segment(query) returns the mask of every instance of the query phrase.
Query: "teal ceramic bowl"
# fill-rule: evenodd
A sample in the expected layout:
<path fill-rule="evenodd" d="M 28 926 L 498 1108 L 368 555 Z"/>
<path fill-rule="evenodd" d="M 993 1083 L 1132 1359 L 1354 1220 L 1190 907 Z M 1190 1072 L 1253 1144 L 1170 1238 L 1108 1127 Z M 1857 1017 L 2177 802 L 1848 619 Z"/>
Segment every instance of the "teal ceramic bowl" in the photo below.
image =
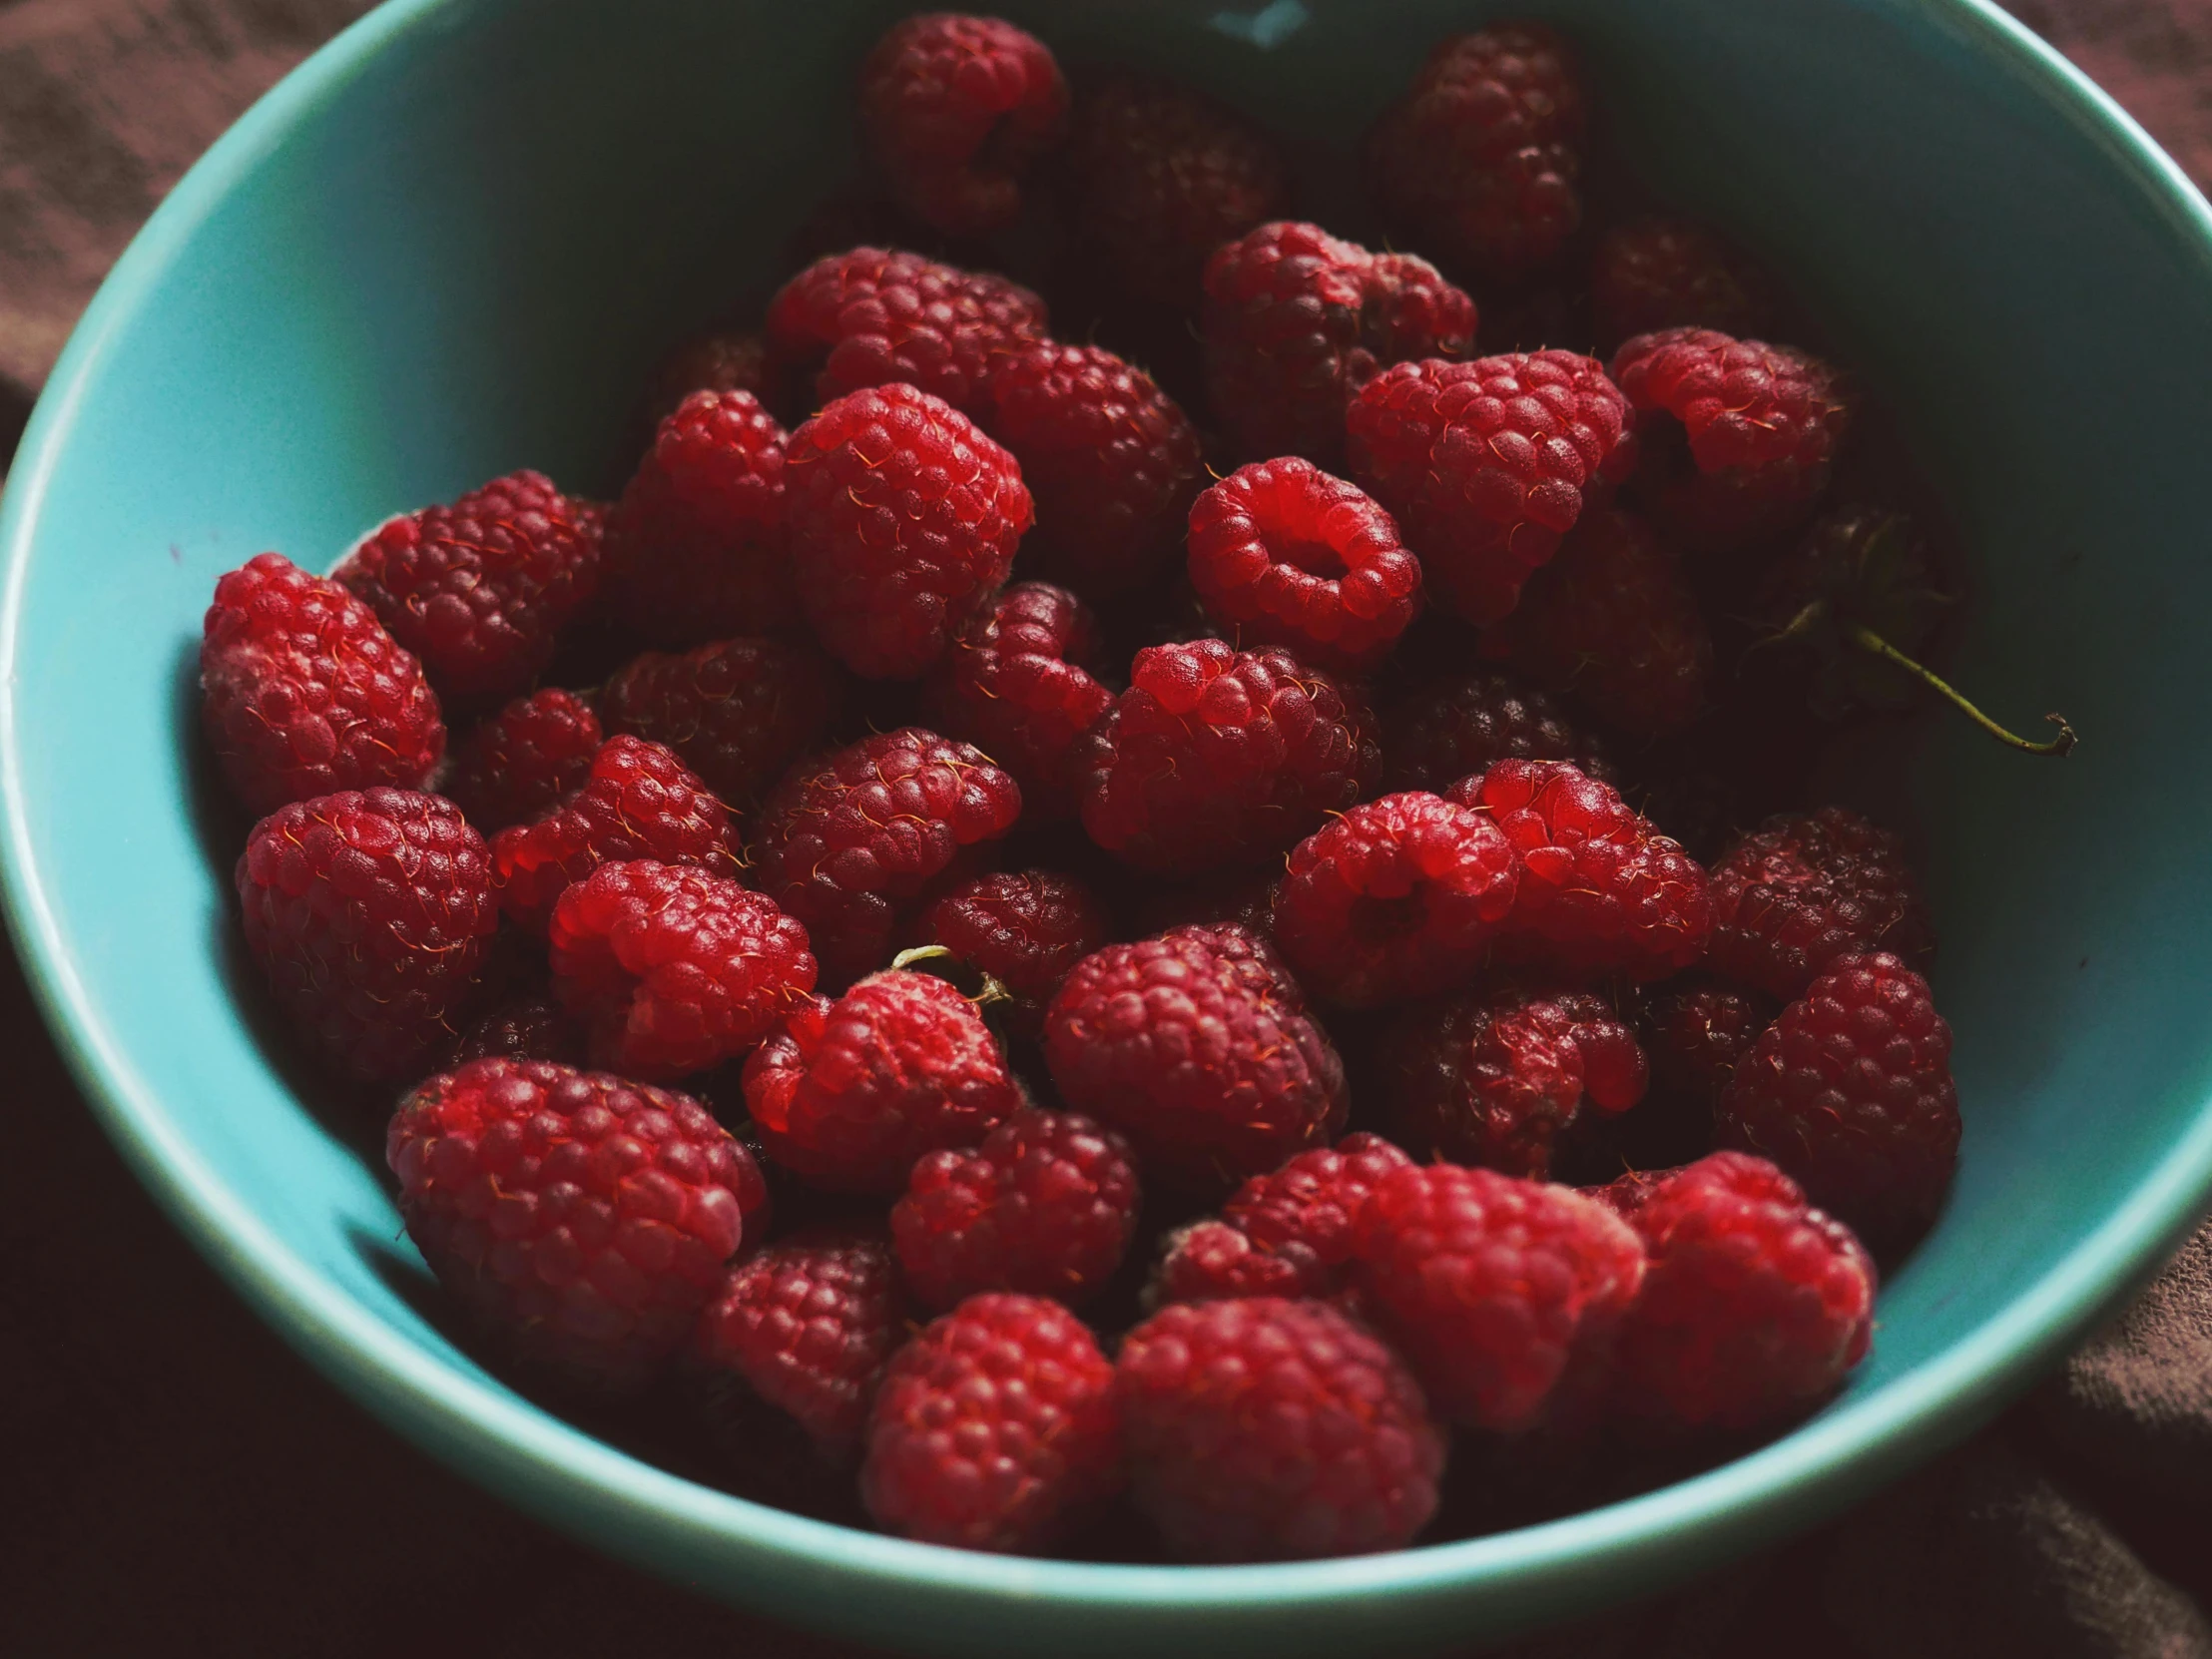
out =
<path fill-rule="evenodd" d="M 1494 1635 L 1658 1585 L 1825 1514 L 1980 1421 L 2178 1237 L 2212 1182 L 2212 889 L 2202 837 L 2212 819 L 2212 680 L 2203 478 L 2212 393 L 2212 231 L 2203 202 L 2126 118 L 2023 32 L 1975 0 L 1553 0 L 1656 182 L 1766 251 L 1887 394 L 1967 536 L 1977 593 L 1956 666 L 2001 711 L 2067 710 L 2087 739 L 2065 766 L 2021 760 L 1948 723 L 1895 764 L 1929 853 L 1967 1130 L 1957 1193 L 1939 1230 L 1884 1291 L 1876 1355 L 1830 1409 L 1761 1451 L 1678 1485 L 1551 1525 L 1385 1556 L 1267 1568 L 1171 1569 L 1006 1559 L 921 1547 L 761 1508 L 635 1460 L 510 1392 L 424 1319 L 424 1281 L 376 1169 L 304 1105 L 248 1026 L 229 952 L 228 848 L 206 846 L 192 807 L 193 648 L 215 576 L 265 547 L 324 566 L 368 523 L 525 463 L 595 487 L 651 352 L 767 267 L 768 251 L 847 165 L 848 77 L 892 8 L 735 0 L 395 0 L 273 92 L 176 190 L 98 295 L 38 409 L 7 490 L 0 668 L 7 901 L 33 980 L 98 1112 L 185 1232 L 304 1354 L 391 1425 L 533 1512 L 684 1582 L 801 1622 L 942 1653 L 1373 1654 Z M 1482 16 L 1480 5 L 1280 0 L 1254 13 L 1150 0 L 1011 6 L 1070 57 L 1120 55 L 1187 73 L 1313 141 L 1346 141 L 1391 96 L 1430 39 Z"/>

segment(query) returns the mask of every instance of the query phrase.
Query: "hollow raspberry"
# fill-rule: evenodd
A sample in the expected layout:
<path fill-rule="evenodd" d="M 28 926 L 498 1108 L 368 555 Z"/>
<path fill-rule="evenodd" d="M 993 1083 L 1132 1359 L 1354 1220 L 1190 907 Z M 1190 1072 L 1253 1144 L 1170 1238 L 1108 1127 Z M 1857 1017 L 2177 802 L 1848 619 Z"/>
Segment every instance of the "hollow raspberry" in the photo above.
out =
<path fill-rule="evenodd" d="M 1386 713 L 1382 721 L 1383 756 L 1382 786 L 1392 792 L 1417 790 L 1437 792 L 1504 759 L 1571 761 L 1593 776 L 1606 776 L 1597 745 L 1552 698 L 1501 672 L 1473 672 L 1447 676 L 1410 695 Z"/>
<path fill-rule="evenodd" d="M 1701 226 L 1675 219 L 1646 217 L 1612 228 L 1599 240 L 1592 261 L 1590 283 L 1591 308 L 1599 339 L 1610 346 L 1634 335 L 1680 326 L 1705 327 L 1741 337 L 1763 334 L 1773 320 L 1774 296 L 1767 274 L 1723 239 Z"/>
<path fill-rule="evenodd" d="M 1772 1021 L 1772 1006 L 1753 994 L 1716 983 L 1692 983 L 1657 997 L 1643 1007 L 1638 1023 L 1640 1040 L 1649 1058 L 1656 1088 L 1706 1112 L 1717 1103 L 1736 1066 Z"/>
<path fill-rule="evenodd" d="M 648 432 L 659 427 L 693 392 L 747 391 L 771 411 L 782 407 L 782 388 L 770 365 L 766 340 L 756 331 L 711 330 L 685 338 L 667 352 L 652 371 L 641 406 Z"/>
<path fill-rule="evenodd" d="M 920 935 L 1000 982 L 1012 995 L 1009 1028 L 1022 1035 L 1041 1035 L 1045 1007 L 1076 963 L 1105 944 L 1110 929 L 1104 908 L 1090 888 L 1073 877 L 1051 870 L 988 873 L 949 888 L 930 904 L 919 920 Z"/>
<path fill-rule="evenodd" d="M 490 1008 L 462 1039 L 454 1053 L 455 1065 L 486 1058 L 550 1061 L 579 1066 L 585 1062 L 587 1042 L 583 1031 L 548 989 L 511 996 Z"/>
<path fill-rule="evenodd" d="M 1711 884 L 1714 919 L 1710 967 L 1722 976 L 1787 1001 L 1798 996 L 1839 956 L 1882 949 L 1913 960 L 1933 950 L 1933 934 L 1924 901 L 1902 839 L 1843 808 L 1826 807 L 1810 815 L 1778 815 L 1738 840 L 1713 867 Z"/>
<path fill-rule="evenodd" d="M 514 701 L 477 724 L 458 748 L 446 793 L 484 834 L 542 817 L 588 780 L 592 762 L 605 741 L 599 721 L 587 701 L 566 690 L 546 688 Z"/>
<path fill-rule="evenodd" d="M 610 678 L 599 700 L 607 729 L 665 745 L 727 805 L 752 802 L 818 741 L 838 706 L 842 686 L 835 666 L 810 646 L 762 638 L 737 638 L 703 646 L 681 656 L 647 652 Z"/>

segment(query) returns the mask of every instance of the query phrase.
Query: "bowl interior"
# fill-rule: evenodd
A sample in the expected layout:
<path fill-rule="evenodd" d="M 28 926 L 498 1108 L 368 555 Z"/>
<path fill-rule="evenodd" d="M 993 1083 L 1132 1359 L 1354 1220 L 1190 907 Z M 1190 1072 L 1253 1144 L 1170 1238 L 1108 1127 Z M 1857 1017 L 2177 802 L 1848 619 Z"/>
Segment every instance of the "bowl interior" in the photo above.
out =
<path fill-rule="evenodd" d="M 1891 401 L 1967 537 L 1975 592 L 1957 674 L 2016 719 L 2063 707 L 2086 737 L 2065 767 L 2021 761 L 1946 723 L 1869 771 L 1925 847 L 1944 947 L 1938 972 L 1967 1125 L 1960 1182 L 1942 1226 L 1884 1292 L 1876 1353 L 1835 1406 L 1777 1446 L 1665 1492 L 1540 1529 L 1386 1557 L 1281 1569 L 1161 1570 L 975 1558 L 823 1527 L 692 1485 L 594 1441 L 509 1391 L 448 1341 L 385 1191 L 372 1128 L 307 1104 L 256 1034 L 229 938 L 227 822 L 195 807 L 193 656 L 214 578 L 265 547 L 323 568 L 369 523 L 523 464 L 604 493 L 643 367 L 684 328 L 772 277 L 777 245 L 848 168 L 851 67 L 897 6 L 398 0 L 285 85 L 181 189 L 102 295 L 42 405 L 9 494 L 3 651 L 9 897 L 36 978 L 118 1138 L 194 1236 L 328 1371 L 392 1421 L 536 1509 L 701 1586 L 805 1620 L 945 1651 L 1343 1651 L 1486 1633 L 1651 1584 L 1819 1512 L 1970 1422 L 2130 1277 L 2192 1213 L 2212 1169 L 2212 1036 L 2198 1012 L 2212 951 L 2199 827 L 2212 818 L 2212 776 L 2183 762 L 2212 720 L 2212 658 L 2183 637 L 2212 601 L 2195 506 L 2202 433 L 2212 429 L 2212 272 L 2202 205 L 2133 131 L 1991 11 L 1903 0 L 1640 0 L 1541 5 L 1585 40 L 1602 98 L 1665 194 L 1731 228 L 1778 267 Z M 1482 5 L 1286 0 L 1249 10 L 1105 0 L 1005 7 L 1074 62 L 1133 60 L 1200 81 L 1290 138 L 1327 200 L 1333 164 L 1437 36 L 1481 19 Z"/>

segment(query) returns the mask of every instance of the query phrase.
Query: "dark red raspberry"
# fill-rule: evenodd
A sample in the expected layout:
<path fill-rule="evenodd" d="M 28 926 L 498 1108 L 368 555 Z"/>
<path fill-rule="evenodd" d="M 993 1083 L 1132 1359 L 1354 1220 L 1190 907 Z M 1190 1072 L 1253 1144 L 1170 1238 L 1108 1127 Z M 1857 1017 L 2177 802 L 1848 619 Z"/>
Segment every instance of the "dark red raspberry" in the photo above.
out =
<path fill-rule="evenodd" d="M 1133 1499 L 1178 1556 L 1207 1562 L 1316 1558 L 1395 1549 L 1406 1545 L 1434 1511 L 1447 1445 L 1414 1379 L 1397 1357 L 1355 1321 L 1323 1303 L 1257 1298 L 1167 1307 L 1127 1335 L 1115 1367 L 1115 1392 L 1122 1412 Z"/>
<path fill-rule="evenodd" d="M 340 791 L 386 786 L 412 791 L 426 783 L 444 754 L 447 733 L 416 658 L 396 644 L 368 606 L 337 583 L 310 575 L 276 553 L 265 553 L 220 579 L 206 619 L 200 657 L 203 726 L 234 795 L 254 814 Z"/>
<path fill-rule="evenodd" d="M 818 260 L 787 282 L 771 302 L 766 321 L 773 360 L 798 383 L 810 383 L 820 405 L 861 388 L 906 382 L 973 414 L 985 409 L 990 379 L 1003 358 L 1047 337 L 1046 306 L 1033 292 L 991 273 L 969 273 L 908 253 L 860 248 Z"/>
<path fill-rule="evenodd" d="M 1153 1310 L 1177 1302 L 1195 1302 L 1259 1297 L 1318 1298 L 1331 1295 L 1333 1277 L 1300 1258 L 1267 1251 L 1255 1244 L 1241 1228 L 1219 1220 L 1201 1220 L 1168 1233 L 1144 1294 L 1144 1306 Z"/>
<path fill-rule="evenodd" d="M 750 1155 L 691 1097 L 545 1061 L 479 1059 L 424 1082 L 400 1103 L 386 1134 L 386 1162 L 400 1184 L 399 1207 L 409 1234 L 440 1281 L 502 1346 L 577 1382 L 608 1388 L 638 1387 L 680 1348 L 722 1283 L 724 1264 L 768 1230 L 768 1189 Z"/>
<path fill-rule="evenodd" d="M 1167 1182 L 1215 1188 L 1276 1167 L 1295 1152 L 1327 1142 L 1341 1126 L 1349 1106 L 1343 1064 L 1326 1033 L 1307 1011 L 1303 995 L 1268 945 L 1241 926 L 1180 927 L 1138 943 L 1108 945 L 1077 964 L 1046 1011 L 1045 1052 L 1053 1079 L 1067 1103 L 1130 1135 L 1148 1172 Z"/>
<path fill-rule="evenodd" d="M 1236 923 L 1263 937 L 1272 937 L 1274 896 L 1283 867 L 1279 858 L 1238 869 L 1219 871 L 1205 877 L 1177 884 L 1147 883 L 1136 906 L 1132 930 L 1143 937 L 1181 926 Z"/>
<path fill-rule="evenodd" d="M 954 407 L 907 384 L 893 384 L 852 392 L 830 403 L 792 435 L 788 456 L 789 524 L 798 591 L 807 618 L 826 647 L 855 673 L 871 678 L 913 678 L 925 672 L 1007 577 L 1018 541 L 1032 521 L 1032 504 L 1015 460 Z"/>
<path fill-rule="evenodd" d="M 861 1490 L 869 1515 L 889 1531 L 933 1543 L 1010 1552 L 1046 1550 L 1121 1484 L 1121 1435 L 1114 1395 L 1114 1372 L 1086 1326 L 1054 1302 L 1012 1294 L 974 1297 L 927 1327 L 892 1357 L 869 1417 Z"/>
<path fill-rule="evenodd" d="M 1838 957 L 1762 1036 L 1736 1067 L 1715 1116 L 1718 1140 L 1771 1159 L 1800 1183 L 1813 1200 L 1853 1227 L 1879 1253 L 1896 1253 L 1912 1245 L 1932 1226 L 1953 1175 L 1960 1133 L 1947 1023 L 1936 1013 L 1928 982 L 1894 954 L 1879 952 Z"/>
<path fill-rule="evenodd" d="M 1771 1163 L 1739 1153 L 1721 1151 L 1689 1166 L 1651 1189 L 1631 1218 L 1649 1256 L 1643 1289 L 1621 1330 L 1616 1352 L 1618 1408 L 1635 1417 L 1681 1430 L 1774 1428 L 1803 1415 L 1830 1395 L 1870 1349 L 1876 1268 L 1849 1229 L 1808 1205 L 1800 1188 Z"/>
<path fill-rule="evenodd" d="M 556 901 L 567 886 L 606 862 L 637 858 L 697 866 L 718 874 L 734 873 L 738 862 L 727 810 L 666 747 L 631 737 L 610 738 L 594 758 L 586 782 L 545 818 L 501 830 L 491 841 L 492 883 L 504 913 L 528 930 L 543 935 Z"/>
<path fill-rule="evenodd" d="M 1009 226 L 1020 216 L 1022 178 L 1064 135 L 1070 102 L 1066 85 L 1050 50 L 1033 36 L 999 19 L 950 13 L 927 13 L 908 16 L 882 35 L 861 66 L 858 96 L 861 131 L 871 160 L 882 173 L 901 207 L 932 228 L 954 236 L 979 235 Z"/>
<path fill-rule="evenodd" d="M 1353 476 L 1392 513 L 1420 563 L 1429 593 L 1463 620 L 1479 627 L 1510 612 L 1528 575 L 1547 561 L 1584 509 L 1631 469 L 1636 451 L 1627 400 L 1595 360 L 1562 349 L 1453 362 L 1431 359 L 1392 365 L 1368 382 L 1348 408 L 1347 446 Z"/>
<path fill-rule="evenodd" d="M 695 391 L 747 391 L 772 411 L 782 405 L 781 387 L 769 364 L 767 343 L 759 332 L 713 330 L 680 341 L 655 365 L 641 409 L 649 429 L 657 428 Z"/>
<path fill-rule="evenodd" d="M 1400 543 L 1394 520 L 1364 491 L 1294 455 L 1244 466 L 1200 494 L 1189 517 L 1189 578 L 1213 619 L 1251 645 L 1280 645 L 1324 669 L 1358 673 L 1373 667 L 1386 655 L 1421 608 L 1421 566 Z"/>
<path fill-rule="evenodd" d="M 1512 907 L 1519 861 L 1510 843 L 1485 815 L 1426 794 L 1397 794 L 1353 807 L 1293 849 L 1273 905 L 1273 935 L 1279 947 L 1315 994 L 1350 1006 L 1369 1007 L 1444 991 L 1464 981 L 1485 959 L 1498 925 Z"/>
<path fill-rule="evenodd" d="M 1775 654 L 1803 677 L 1808 707 L 1825 719 L 1842 720 L 1861 707 L 1892 712 L 1912 708 L 1928 691 L 1924 683 L 1897 662 L 1868 651 L 1858 630 L 1866 630 L 1909 659 L 1924 654 L 1954 599 L 1943 587 L 1929 538 L 1910 517 L 1879 502 L 1851 501 L 1822 513 L 1792 549 L 1769 566 L 1759 583 L 1755 611 L 1768 636 L 1761 644 L 1784 648 Z"/>
<path fill-rule="evenodd" d="M 1026 581 L 1004 589 L 970 621 L 923 685 L 924 711 L 945 734 L 976 744 L 1017 780 L 1021 789 L 1025 824 L 1041 824 L 1074 816 L 1081 763 L 1076 743 L 1113 703 L 1113 696 L 1088 670 L 1101 653 L 1097 625 L 1089 609 L 1068 589 Z"/>
<path fill-rule="evenodd" d="M 759 816 L 758 885 L 807 926 L 826 982 L 840 984 L 887 961 L 902 908 L 951 867 L 961 850 L 1001 838 L 1022 813 L 1019 787 L 980 752 L 917 727 L 872 737 L 793 770 L 771 795 Z"/>
<path fill-rule="evenodd" d="M 464 1036 L 455 1052 L 454 1064 L 485 1058 L 552 1061 L 570 1065 L 582 1065 L 586 1057 L 586 1039 L 583 1031 L 549 991 L 536 991 L 510 997 L 490 1008 Z"/>
<path fill-rule="evenodd" d="M 791 626 L 797 619 L 787 527 L 786 433 L 751 391 L 695 391 L 661 422 L 655 441 L 607 518 L 605 587 L 612 612 L 637 637 L 656 646 L 681 648 L 729 636 L 762 634 Z"/>
<path fill-rule="evenodd" d="M 1078 192 L 1074 213 L 1079 234 L 1133 295 L 1161 304 L 1197 309 L 1203 271 L 1214 250 L 1281 214 L 1289 195 L 1284 163 L 1271 140 L 1244 118 L 1187 87 L 1122 74 L 1102 83 L 1079 107 L 1070 155 Z"/>
<path fill-rule="evenodd" d="M 1698 327 L 1677 327 L 1631 337 L 1612 357 L 1613 375 L 1641 418 L 1652 475 L 1648 503 L 1662 527 L 1693 549 L 1720 553 L 1797 524 L 1826 489 L 1834 458 L 1849 425 L 1849 407 L 1831 367 L 1807 353 Z M 1680 444 L 1661 441 L 1667 430 L 1679 434 Z"/>
<path fill-rule="evenodd" d="M 1408 359 L 1465 357 L 1473 348 L 1475 304 L 1422 260 L 1404 255 L 1378 255 L 1305 222 L 1269 223 L 1216 250 L 1205 268 L 1204 360 L 1210 401 L 1241 455 L 1263 457 L 1296 454 L 1333 465 L 1343 451 L 1347 401 L 1383 365 Z"/>
<path fill-rule="evenodd" d="M 1581 223 L 1579 142 L 1584 128 L 1585 95 L 1574 53 L 1562 36 L 1543 24 L 1518 21 L 1438 41 L 1405 94 L 1382 117 L 1368 139 L 1366 162 L 1370 189 L 1389 215 L 1426 247 L 1492 279 L 1513 281 L 1552 260 Z"/>
<path fill-rule="evenodd" d="M 1096 895 L 1077 879 L 1051 870 L 988 873 L 950 888 L 929 905 L 920 918 L 920 934 L 1001 983 L 1013 995 L 1010 1028 L 1024 1035 L 1041 1034 L 1044 1008 L 1076 963 L 1105 944 L 1110 930 L 1105 910 Z"/>
<path fill-rule="evenodd" d="M 1553 699 L 1500 672 L 1472 672 L 1443 678 L 1405 699 L 1383 717 L 1383 787 L 1392 791 L 1421 790 L 1436 792 L 1503 759 L 1570 760 L 1594 776 L 1605 776 L 1595 743 Z"/>
<path fill-rule="evenodd" d="M 1655 1085 L 1663 1092 L 1706 1111 L 1716 1104 L 1737 1064 L 1772 1021 L 1771 1005 L 1745 991 L 1714 983 L 1694 983 L 1659 996 L 1645 1006 L 1638 1023 L 1640 1038 L 1649 1058 Z"/>
<path fill-rule="evenodd" d="M 604 743 L 601 724 L 587 701 L 566 690 L 547 688 L 514 701 L 478 724 L 458 748 L 447 793 L 484 834 L 542 817 L 588 780 L 592 762 Z"/>
<path fill-rule="evenodd" d="M 1696 598 L 1675 556 L 1640 519 L 1622 510 L 1587 514 L 1560 544 L 1552 561 L 1530 578 L 1514 611 L 1483 633 L 1482 654 L 1505 662 L 1551 689 L 1574 692 L 1592 713 L 1618 730 L 1639 737 L 1666 736 L 1688 727 L 1705 711 L 1713 670 L 1713 644 Z"/>
<path fill-rule="evenodd" d="M 332 576 L 373 608 L 394 639 L 413 653 L 444 698 L 478 702 L 508 698 L 528 687 L 551 661 L 561 629 L 598 590 L 602 536 L 595 518 L 581 517 L 550 479 L 535 471 L 518 471 L 485 484 L 447 506 L 432 506 L 388 520 L 347 554 Z"/>
<path fill-rule="evenodd" d="M 1646 1266 L 1638 1235 L 1603 1206 L 1571 1190 L 1441 1163 L 1394 1172 L 1377 1185 L 1354 1223 L 1354 1280 L 1383 1334 L 1405 1355 L 1439 1414 L 1467 1426 L 1510 1432 L 1541 1422 L 1554 1395 L 1571 1395 L 1577 1382 L 1568 1374 L 1600 1362 L 1624 1313 L 1634 1304 Z"/>
<path fill-rule="evenodd" d="M 1082 822 L 1092 840 L 1132 865 L 1159 873 L 1188 873 L 1259 858 L 1293 843 L 1317 827 L 1328 812 L 1347 808 L 1367 793 L 1381 767 L 1372 715 L 1332 677 L 1304 666 L 1280 648 L 1240 653 L 1216 638 L 1139 650 L 1131 668 L 1131 685 L 1086 740 Z"/>
<path fill-rule="evenodd" d="M 1678 326 L 1710 328 L 1741 337 L 1763 334 L 1773 321 L 1774 297 L 1767 274 L 1721 238 L 1697 224 L 1649 216 L 1612 228 L 1599 241 L 1591 264 L 1590 306 L 1599 339 L 1609 346 L 1637 334 Z"/>
<path fill-rule="evenodd" d="M 454 1038 L 453 1020 L 474 996 L 496 919 L 483 840 L 451 803 L 433 796 L 379 788 L 340 793 L 280 808 L 256 826 L 235 870 L 247 944 L 278 1004 L 317 1056 L 352 1081 L 370 1084 L 406 1082 L 420 1076 L 431 1056 Z"/>
<path fill-rule="evenodd" d="M 830 662 L 811 646 L 763 638 L 738 638 L 707 645 L 680 656 L 647 652 L 609 679 L 599 703 L 608 730 L 664 744 L 728 805 L 751 803 L 818 741 L 840 703 L 840 675 Z"/>
<path fill-rule="evenodd" d="M 1884 949 L 1914 960 L 1933 949 L 1932 927 L 1902 839 L 1843 808 L 1826 807 L 1811 815 L 1778 815 L 1738 840 L 1713 867 L 1711 884 L 1714 921 L 1710 960 L 1713 972 L 1786 1001 L 1798 996 L 1833 960 L 1846 954 Z"/>
<path fill-rule="evenodd" d="M 902 1189 L 915 1162 L 933 1150 L 974 1146 L 1023 1103 L 1019 1089 L 995 1040 L 971 1003 L 943 979 L 895 968 L 863 979 L 834 1001 L 817 997 L 794 1009 L 779 1032 L 758 1048 L 744 1070 L 744 1089 L 750 1113 L 769 1156 L 815 1185 L 844 1191 L 895 1193 Z"/>

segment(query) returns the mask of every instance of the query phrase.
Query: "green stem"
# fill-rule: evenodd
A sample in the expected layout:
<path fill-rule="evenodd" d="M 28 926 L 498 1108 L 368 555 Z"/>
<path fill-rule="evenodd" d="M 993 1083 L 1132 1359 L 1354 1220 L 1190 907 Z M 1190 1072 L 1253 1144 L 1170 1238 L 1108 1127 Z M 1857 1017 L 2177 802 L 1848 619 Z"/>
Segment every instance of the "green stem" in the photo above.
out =
<path fill-rule="evenodd" d="M 2079 739 L 2063 716 L 2053 713 L 2045 718 L 2059 729 L 2048 743 L 2029 742 L 1993 721 L 1942 679 L 1896 648 L 1872 630 L 1855 623 L 1843 623 L 1842 634 L 1854 646 L 1901 669 L 1938 693 L 1996 739 L 2027 754 L 2058 758 L 2069 754 Z"/>

